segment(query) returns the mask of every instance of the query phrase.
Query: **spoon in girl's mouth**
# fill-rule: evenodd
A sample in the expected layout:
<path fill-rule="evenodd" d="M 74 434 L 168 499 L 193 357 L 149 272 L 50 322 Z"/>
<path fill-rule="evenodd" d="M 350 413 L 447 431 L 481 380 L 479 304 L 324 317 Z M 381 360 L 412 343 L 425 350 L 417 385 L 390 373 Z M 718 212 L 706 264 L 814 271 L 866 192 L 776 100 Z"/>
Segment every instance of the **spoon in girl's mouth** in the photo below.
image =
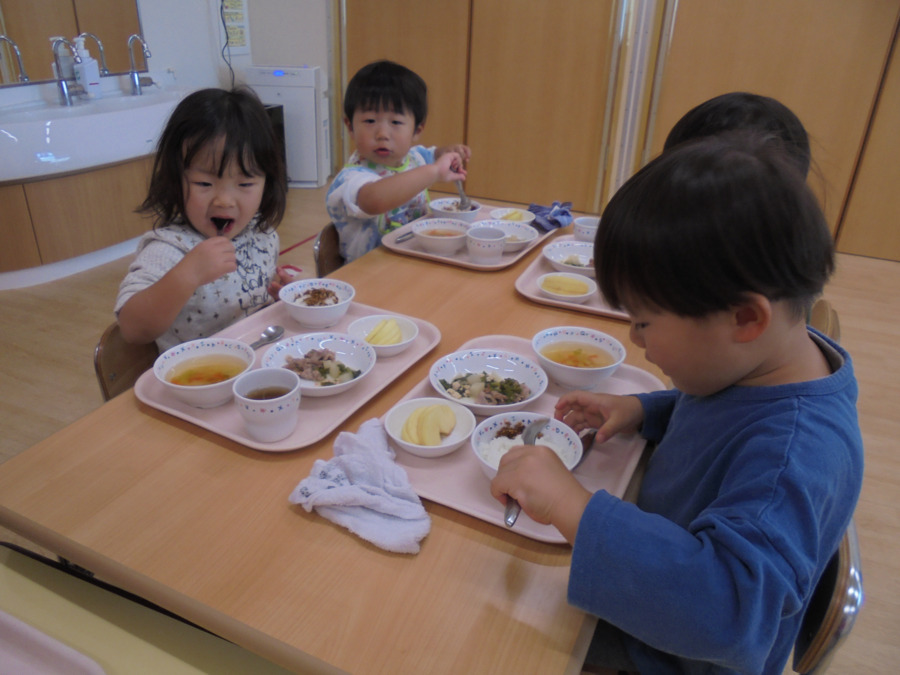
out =
<path fill-rule="evenodd" d="M 222 235 L 224 231 L 233 220 L 225 218 L 220 218 L 212 217 L 211 219 L 213 223 L 217 229 L 218 234 Z"/>

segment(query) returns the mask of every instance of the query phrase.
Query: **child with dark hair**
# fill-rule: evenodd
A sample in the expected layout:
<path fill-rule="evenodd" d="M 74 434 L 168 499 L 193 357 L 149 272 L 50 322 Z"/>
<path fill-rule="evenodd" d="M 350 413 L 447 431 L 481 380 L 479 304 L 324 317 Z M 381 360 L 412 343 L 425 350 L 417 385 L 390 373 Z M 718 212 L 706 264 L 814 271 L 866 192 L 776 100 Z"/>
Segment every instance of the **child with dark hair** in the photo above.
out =
<path fill-rule="evenodd" d="M 140 240 L 136 256 L 120 286 L 115 311 L 125 340 L 135 343 L 156 342 L 161 351 L 188 340 L 209 336 L 266 304 L 286 281 L 276 269 L 280 241 L 275 231 L 285 212 L 287 185 L 281 150 L 265 108 L 250 88 L 239 88 L 233 90 L 203 89 L 186 96 L 172 112 L 158 143 L 148 195 L 140 210 L 156 215 L 155 227 Z"/>
<path fill-rule="evenodd" d="M 467 146 L 459 144 L 437 148 L 415 145 L 423 130 L 427 114 L 427 87 L 421 77 L 404 66 L 388 61 L 377 61 L 361 68 L 349 82 L 344 98 L 344 122 L 357 148 L 346 165 L 335 178 L 326 195 L 327 211 L 339 234 L 341 255 L 348 262 L 379 246 L 383 234 L 426 214 L 428 210 L 427 188 L 440 181 L 463 180 L 466 175 L 465 164 L 472 154 Z"/>
<path fill-rule="evenodd" d="M 671 129 L 664 143 L 664 149 L 669 149 L 688 140 L 714 135 L 726 131 L 755 131 L 768 134 L 776 141 L 781 143 L 804 176 L 808 174 L 811 158 L 810 147 L 807 132 L 798 117 L 786 106 L 774 98 L 746 92 L 731 92 L 710 99 L 698 105 L 686 113 Z"/>
<path fill-rule="evenodd" d="M 600 618 L 587 663 L 641 673 L 780 673 L 789 656 L 812 592 L 848 525 L 861 488 L 863 453 L 856 411 L 857 388 L 849 355 L 837 344 L 804 324 L 805 311 L 833 271 L 833 245 L 822 211 L 793 160 L 769 137 L 723 134 L 680 144 L 649 163 L 620 188 L 604 210 L 595 243 L 595 264 L 599 285 L 610 304 L 631 314 L 631 339 L 674 383 L 671 390 L 628 396 L 576 391 L 561 396 L 554 414 L 574 429 L 597 428 L 600 443 L 617 433 L 637 433 L 656 444 L 634 505 L 602 491 L 590 495 L 549 449 L 533 446 L 514 447 L 503 459 L 491 489 L 498 501 L 512 496 L 538 522 L 553 524 L 573 545 L 568 600 Z"/>

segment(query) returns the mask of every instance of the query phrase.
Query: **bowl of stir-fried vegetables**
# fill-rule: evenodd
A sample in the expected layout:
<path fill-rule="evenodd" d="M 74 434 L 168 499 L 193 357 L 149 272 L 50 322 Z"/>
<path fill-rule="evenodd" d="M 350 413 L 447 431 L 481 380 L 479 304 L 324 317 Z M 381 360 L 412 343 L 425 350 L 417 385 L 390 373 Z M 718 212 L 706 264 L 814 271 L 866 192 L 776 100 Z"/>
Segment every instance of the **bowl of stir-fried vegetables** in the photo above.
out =
<path fill-rule="evenodd" d="M 323 397 L 337 395 L 355 386 L 372 371 L 377 357 L 372 346 L 347 334 L 319 332 L 299 335 L 280 341 L 268 349 L 262 361 L 263 367 L 283 367 L 295 371 L 300 376 L 302 397 Z"/>
<path fill-rule="evenodd" d="M 547 373 L 534 361 L 514 353 L 502 350 L 473 349 L 455 352 L 441 358 L 431 367 L 429 379 L 434 389 L 444 397 L 467 406 L 477 415 L 489 415 L 523 409 L 544 393 L 548 385 Z"/>

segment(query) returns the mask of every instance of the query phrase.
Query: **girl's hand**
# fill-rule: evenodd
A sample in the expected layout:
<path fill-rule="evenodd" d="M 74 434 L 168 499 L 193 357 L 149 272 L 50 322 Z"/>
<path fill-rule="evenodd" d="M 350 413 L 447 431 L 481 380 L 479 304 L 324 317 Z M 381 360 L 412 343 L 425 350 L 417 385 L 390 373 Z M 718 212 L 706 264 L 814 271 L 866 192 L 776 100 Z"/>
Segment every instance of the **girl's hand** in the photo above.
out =
<path fill-rule="evenodd" d="M 275 277 L 271 280 L 267 288 L 268 293 L 273 299 L 278 300 L 281 288 L 295 280 L 294 273 L 284 266 L 277 266 Z"/>
<path fill-rule="evenodd" d="M 583 487 L 566 467 L 556 453 L 545 446 L 514 446 L 501 458 L 498 473 L 491 483 L 491 494 L 503 504 L 509 496 L 516 499 L 524 511 L 536 522 L 554 525 L 568 541 L 573 542 L 581 516 L 591 496 L 590 492 Z"/>
<path fill-rule="evenodd" d="M 190 275 L 194 282 L 194 288 L 216 280 L 224 275 L 237 269 L 236 252 L 233 242 L 225 237 L 217 236 L 204 240 L 191 249 L 177 265 Z"/>
<path fill-rule="evenodd" d="M 643 409 L 638 398 L 634 396 L 622 396 L 581 391 L 575 391 L 564 394 L 557 402 L 554 413 L 556 419 L 562 421 L 578 432 L 588 428 L 597 428 L 596 441 L 603 442 L 620 432 L 631 433 L 639 430 L 644 417 Z"/>
<path fill-rule="evenodd" d="M 464 180 L 467 174 L 462 162 L 461 156 L 453 151 L 442 155 L 436 160 L 434 165 L 437 169 L 439 181 L 447 181 Z"/>

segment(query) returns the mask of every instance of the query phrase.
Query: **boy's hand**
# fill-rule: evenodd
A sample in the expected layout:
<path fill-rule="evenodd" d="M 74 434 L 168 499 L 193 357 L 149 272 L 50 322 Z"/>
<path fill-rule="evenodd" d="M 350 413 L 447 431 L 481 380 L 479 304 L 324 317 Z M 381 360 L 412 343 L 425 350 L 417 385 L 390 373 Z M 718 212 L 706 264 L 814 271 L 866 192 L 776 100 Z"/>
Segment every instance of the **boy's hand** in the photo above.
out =
<path fill-rule="evenodd" d="M 452 181 L 465 179 L 467 173 L 463 165 L 460 155 L 454 152 L 450 152 L 442 155 L 435 162 L 439 181 Z"/>
<path fill-rule="evenodd" d="M 581 516 L 592 494 L 579 483 L 554 451 L 544 446 L 517 446 L 510 449 L 501 459 L 497 476 L 491 481 L 491 494 L 503 504 L 508 496 L 517 500 L 525 512 L 536 522 L 554 525 L 568 541 L 573 542 Z"/>
<path fill-rule="evenodd" d="M 225 237 L 217 236 L 204 240 L 191 249 L 178 264 L 193 280 L 195 289 L 200 286 L 216 280 L 224 275 L 237 269 L 236 252 L 233 242 Z"/>
<path fill-rule="evenodd" d="M 467 145 L 461 144 L 451 144 L 453 145 L 443 146 L 435 149 L 435 162 L 443 155 L 449 153 L 455 153 L 459 156 L 463 166 L 467 164 L 471 157 L 471 150 Z"/>
<path fill-rule="evenodd" d="M 590 428 L 597 428 L 596 441 L 603 442 L 620 432 L 635 432 L 639 430 L 644 416 L 643 409 L 638 398 L 634 396 L 622 396 L 581 391 L 575 391 L 564 394 L 557 402 L 554 413 L 555 418 L 564 422 L 577 432 Z"/>

